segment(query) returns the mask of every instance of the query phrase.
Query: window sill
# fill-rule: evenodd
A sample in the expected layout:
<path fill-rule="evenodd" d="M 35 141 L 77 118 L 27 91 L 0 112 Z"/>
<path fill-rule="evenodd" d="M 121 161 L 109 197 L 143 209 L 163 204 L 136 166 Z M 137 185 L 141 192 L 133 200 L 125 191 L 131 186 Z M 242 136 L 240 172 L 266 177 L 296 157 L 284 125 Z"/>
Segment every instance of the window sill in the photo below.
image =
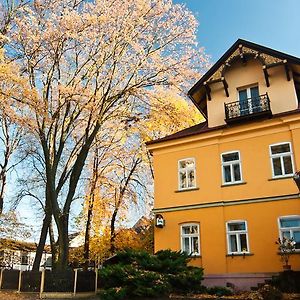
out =
<path fill-rule="evenodd" d="M 197 187 L 193 187 L 195 188 L 190 188 L 186 189 L 176 190 L 175 193 L 177 193 L 186 192 L 199 190 L 199 188 Z"/>
<path fill-rule="evenodd" d="M 248 182 L 233 182 L 235 183 L 230 183 L 222 184 L 221 187 L 226 187 L 238 185 L 243 185 L 247 183 Z"/>
<path fill-rule="evenodd" d="M 288 179 L 293 178 L 294 175 L 292 174 L 293 175 L 280 176 L 269 178 L 268 181 L 279 180 L 284 179 Z"/>
<path fill-rule="evenodd" d="M 226 254 L 226 257 L 231 257 L 240 256 L 238 257 L 252 256 L 255 254 L 251 253 L 233 253 L 231 254 Z"/>
<path fill-rule="evenodd" d="M 193 255 L 189 257 L 192 259 L 201 258 L 201 255 Z"/>

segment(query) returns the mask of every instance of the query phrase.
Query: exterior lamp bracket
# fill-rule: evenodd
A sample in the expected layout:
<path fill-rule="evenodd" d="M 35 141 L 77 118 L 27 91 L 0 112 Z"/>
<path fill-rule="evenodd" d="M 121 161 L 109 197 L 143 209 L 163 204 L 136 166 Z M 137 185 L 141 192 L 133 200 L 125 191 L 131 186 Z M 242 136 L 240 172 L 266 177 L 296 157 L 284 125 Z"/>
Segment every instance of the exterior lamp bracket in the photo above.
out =
<path fill-rule="evenodd" d="M 300 193 L 300 171 L 298 171 L 294 174 L 293 178 L 299 190 Z"/>
<path fill-rule="evenodd" d="M 162 215 L 161 214 L 157 214 L 155 217 L 155 226 L 159 228 L 163 228 L 165 225 L 165 221 Z"/>

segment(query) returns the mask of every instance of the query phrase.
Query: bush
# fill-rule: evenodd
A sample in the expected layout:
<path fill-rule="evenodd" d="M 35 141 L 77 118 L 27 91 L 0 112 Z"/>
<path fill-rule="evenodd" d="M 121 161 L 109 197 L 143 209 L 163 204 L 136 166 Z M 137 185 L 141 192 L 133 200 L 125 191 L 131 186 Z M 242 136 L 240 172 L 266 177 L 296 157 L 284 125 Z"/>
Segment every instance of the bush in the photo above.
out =
<path fill-rule="evenodd" d="M 216 287 L 212 287 L 207 289 L 207 293 L 211 295 L 224 296 L 229 296 L 233 295 L 233 292 L 228 288 L 220 286 L 214 286 Z"/>
<path fill-rule="evenodd" d="M 126 289 L 122 288 L 108 288 L 110 289 L 102 290 L 100 293 L 100 295 L 101 299 L 110 300 L 122 300 L 126 298 Z"/>
<path fill-rule="evenodd" d="M 278 276 L 274 276 L 272 279 L 272 283 L 271 284 L 276 287 L 282 292 L 289 293 L 300 293 L 300 272 L 298 271 L 284 271 L 286 272 L 281 272 Z"/>
<path fill-rule="evenodd" d="M 101 285 L 104 289 L 101 294 L 101 300 L 110 300 L 114 299 L 118 300 L 127 299 L 147 297 L 161 297 L 169 295 L 172 292 L 192 292 L 202 290 L 201 281 L 203 278 L 203 270 L 199 268 L 187 266 L 189 259 L 188 255 L 178 252 L 174 252 L 170 250 L 160 251 L 153 256 L 148 253 L 143 251 L 128 250 L 118 253 L 116 259 L 117 263 L 113 265 L 108 265 L 99 271 L 99 275 L 101 279 Z"/>
<path fill-rule="evenodd" d="M 270 285 L 264 285 L 263 287 L 258 290 L 258 291 L 262 296 L 264 300 L 281 300 L 282 298 L 283 297 L 281 292 L 276 288 Z"/>

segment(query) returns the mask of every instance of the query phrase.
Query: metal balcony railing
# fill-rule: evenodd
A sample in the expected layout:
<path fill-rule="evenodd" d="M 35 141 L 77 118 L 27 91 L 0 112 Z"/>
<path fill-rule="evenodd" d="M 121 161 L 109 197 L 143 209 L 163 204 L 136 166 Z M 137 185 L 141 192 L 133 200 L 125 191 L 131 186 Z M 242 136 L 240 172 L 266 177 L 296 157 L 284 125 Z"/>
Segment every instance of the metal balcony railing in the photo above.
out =
<path fill-rule="evenodd" d="M 267 93 L 256 97 L 249 98 L 242 101 L 237 101 L 229 103 L 224 103 L 225 109 L 225 118 L 226 116 L 225 122 L 229 123 L 237 121 L 244 119 L 254 118 L 255 117 L 268 115 L 272 115 L 270 105 L 270 101 Z"/>

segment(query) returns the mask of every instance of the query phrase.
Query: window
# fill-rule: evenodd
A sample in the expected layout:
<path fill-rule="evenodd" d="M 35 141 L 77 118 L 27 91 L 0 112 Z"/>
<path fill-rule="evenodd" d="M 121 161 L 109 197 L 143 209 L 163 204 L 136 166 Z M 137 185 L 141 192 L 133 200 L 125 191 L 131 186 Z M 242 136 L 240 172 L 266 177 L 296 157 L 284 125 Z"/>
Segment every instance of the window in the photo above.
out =
<path fill-rule="evenodd" d="M 240 155 L 239 151 L 234 151 L 236 152 L 230 152 L 224 153 L 221 155 L 222 165 L 222 169 L 223 183 L 226 184 L 230 184 L 242 182 L 241 167 Z"/>
<path fill-rule="evenodd" d="M 185 189 L 194 188 L 196 187 L 195 172 L 195 161 L 193 158 L 189 158 L 189 159 L 180 160 L 178 163 L 179 177 L 179 189 L 181 190 Z"/>
<path fill-rule="evenodd" d="M 261 111 L 261 106 L 259 94 L 258 86 L 248 87 L 250 88 L 239 89 L 238 92 L 240 108 L 240 116 L 245 115 Z"/>
<path fill-rule="evenodd" d="M 293 238 L 296 243 L 294 247 L 298 250 L 300 250 L 300 216 L 286 216 L 284 217 L 280 217 L 279 220 L 279 224 L 280 236 L 281 240 L 284 237 L 289 239 Z"/>
<path fill-rule="evenodd" d="M 272 166 L 272 176 L 275 177 L 284 177 L 288 176 L 293 175 L 294 171 L 292 155 L 291 147 L 291 143 L 287 142 L 288 143 L 284 143 L 271 145 L 270 146 L 271 164 Z"/>
<path fill-rule="evenodd" d="M 246 221 L 230 221 L 226 223 L 227 231 L 227 235 L 228 253 L 231 254 L 235 254 L 249 253 L 247 226 L 247 225 Z"/>
<path fill-rule="evenodd" d="M 28 253 L 26 252 L 21 252 L 21 264 L 24 265 L 28 265 L 29 261 Z"/>
<path fill-rule="evenodd" d="M 195 256 L 196 255 L 200 255 L 199 230 L 199 224 L 183 224 L 181 227 L 181 251 L 186 252 L 187 254 Z"/>

